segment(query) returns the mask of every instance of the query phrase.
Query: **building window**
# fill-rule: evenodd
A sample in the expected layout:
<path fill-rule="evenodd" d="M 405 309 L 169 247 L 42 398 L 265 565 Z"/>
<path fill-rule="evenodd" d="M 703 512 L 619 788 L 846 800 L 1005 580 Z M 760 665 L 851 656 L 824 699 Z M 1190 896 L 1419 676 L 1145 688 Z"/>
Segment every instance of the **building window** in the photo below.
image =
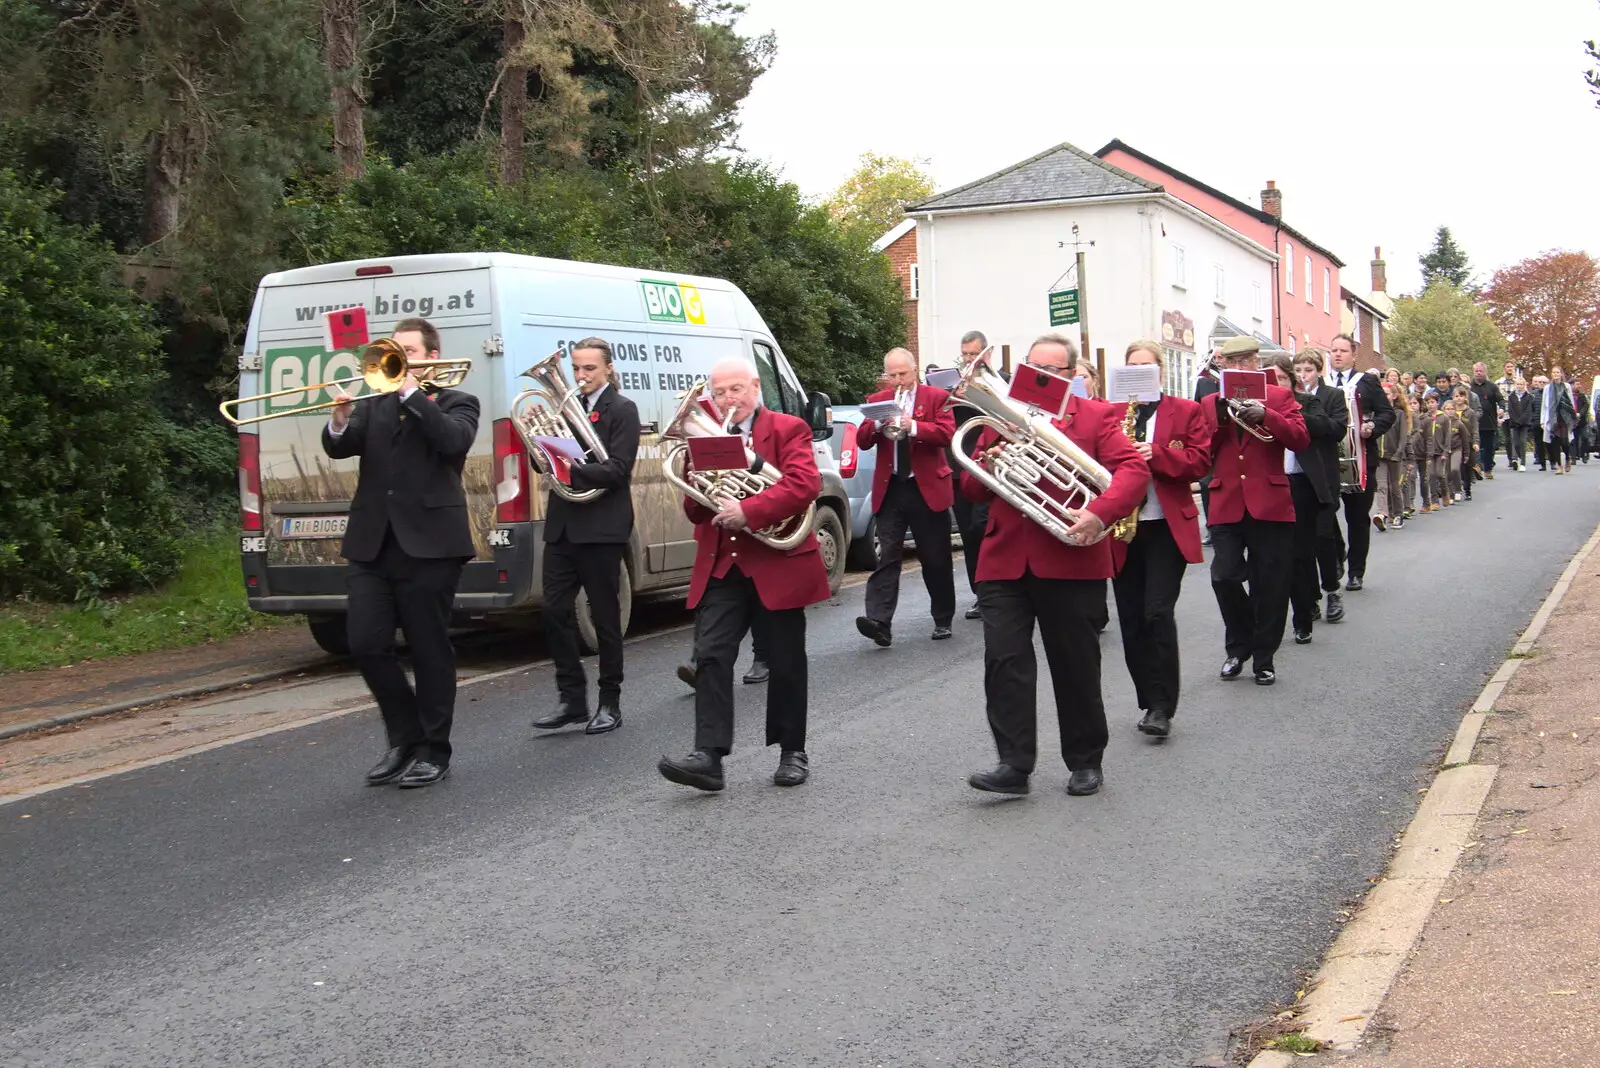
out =
<path fill-rule="evenodd" d="M 1288 337 L 1289 347 L 1289 351 L 1292 355 L 1297 353 L 1297 344 L 1295 336 L 1291 333 Z"/>
<path fill-rule="evenodd" d="M 1262 290 L 1259 283 L 1252 283 L 1252 314 L 1255 319 L 1260 320 L 1262 316 Z"/>
<path fill-rule="evenodd" d="M 1226 293 L 1224 268 L 1220 265 L 1214 265 L 1214 302 L 1218 304 L 1225 304 Z"/>
<path fill-rule="evenodd" d="M 1191 397 L 1194 391 L 1196 375 L 1195 362 L 1196 358 L 1194 354 L 1166 347 L 1163 354 L 1165 367 L 1163 389 L 1167 394 L 1182 397 Z"/>
<path fill-rule="evenodd" d="M 1361 339 L 1361 313 L 1359 308 L 1356 308 L 1353 315 L 1352 340 L 1359 346 Z"/>
<path fill-rule="evenodd" d="M 1313 269 L 1311 256 L 1308 253 L 1304 258 L 1304 293 L 1306 303 L 1310 304 L 1314 303 L 1313 286 Z"/>
<path fill-rule="evenodd" d="M 909 266 L 909 276 L 908 280 L 909 292 L 909 300 L 920 300 L 920 264 L 914 263 Z"/>
<path fill-rule="evenodd" d="M 1183 246 L 1175 244 L 1171 247 L 1173 251 L 1173 286 L 1183 289 L 1186 285 L 1186 251 Z"/>
<path fill-rule="evenodd" d="M 1293 286 L 1295 267 L 1294 246 L 1287 242 L 1284 247 L 1284 255 L 1281 263 L 1286 265 L 1283 271 L 1285 290 L 1291 296 L 1294 292 Z"/>
<path fill-rule="evenodd" d="M 1372 348 L 1375 353 L 1381 353 L 1381 321 L 1374 317 L 1372 324 Z"/>
<path fill-rule="evenodd" d="M 1324 268 L 1323 275 L 1323 287 L 1322 291 L 1323 299 L 1323 309 L 1325 314 L 1329 314 L 1331 310 L 1330 296 L 1331 282 L 1331 268 Z"/>

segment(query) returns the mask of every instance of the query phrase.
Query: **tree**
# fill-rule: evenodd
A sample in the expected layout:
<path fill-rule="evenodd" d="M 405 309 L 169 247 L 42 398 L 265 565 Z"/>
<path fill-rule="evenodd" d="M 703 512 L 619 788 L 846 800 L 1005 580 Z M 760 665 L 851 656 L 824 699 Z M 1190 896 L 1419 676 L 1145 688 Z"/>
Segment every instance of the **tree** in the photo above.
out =
<path fill-rule="evenodd" d="M 346 180 L 358 178 L 364 173 L 366 146 L 364 112 L 366 101 L 363 66 L 364 52 L 362 0 L 322 0 L 321 17 L 324 57 L 332 100 L 333 151 L 339 175 Z"/>
<path fill-rule="evenodd" d="M 901 221 L 905 205 L 930 197 L 935 191 L 934 183 L 920 165 L 925 162 L 867 152 L 861 156 L 853 174 L 823 202 L 827 210 L 845 228 L 866 234 L 874 241 Z"/>
<path fill-rule="evenodd" d="M 1468 288 L 1471 272 L 1465 253 L 1456 243 L 1448 227 L 1440 225 L 1437 230 L 1433 249 L 1419 257 L 1422 276 L 1422 285 L 1424 290 L 1441 281 L 1458 288 Z"/>
<path fill-rule="evenodd" d="M 1482 295 L 1485 307 L 1508 338 L 1511 355 L 1530 373 L 1547 372 L 1551 366 L 1560 366 L 1587 382 L 1600 372 L 1600 262 L 1584 252 L 1550 251 L 1497 271 Z"/>
<path fill-rule="evenodd" d="M 1436 281 L 1418 297 L 1398 299 L 1384 336 L 1384 355 L 1390 364 L 1408 370 L 1422 369 L 1432 374 L 1453 366 L 1467 375 L 1472 364 L 1482 361 L 1494 368 L 1504 362 L 1507 349 L 1506 339 L 1485 310 L 1459 287 Z"/>

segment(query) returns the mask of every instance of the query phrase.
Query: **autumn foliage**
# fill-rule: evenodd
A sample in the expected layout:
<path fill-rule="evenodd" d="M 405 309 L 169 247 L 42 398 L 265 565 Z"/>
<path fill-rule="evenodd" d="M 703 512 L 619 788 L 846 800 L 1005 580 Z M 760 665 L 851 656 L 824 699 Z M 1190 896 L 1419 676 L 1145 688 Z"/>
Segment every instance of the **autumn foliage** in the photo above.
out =
<path fill-rule="evenodd" d="M 1600 261 L 1583 252 L 1552 251 L 1498 270 L 1480 298 L 1508 340 L 1510 351 L 1529 377 L 1559 365 L 1585 384 L 1600 372 Z"/>

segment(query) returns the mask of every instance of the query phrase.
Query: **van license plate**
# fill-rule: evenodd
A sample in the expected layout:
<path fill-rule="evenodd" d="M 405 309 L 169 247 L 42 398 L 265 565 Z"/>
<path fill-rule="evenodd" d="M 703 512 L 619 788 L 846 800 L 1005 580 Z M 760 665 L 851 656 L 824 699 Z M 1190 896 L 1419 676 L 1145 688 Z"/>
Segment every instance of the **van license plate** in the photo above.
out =
<path fill-rule="evenodd" d="M 306 516 L 284 517 L 281 521 L 281 538 L 288 539 L 325 538 L 343 537 L 348 524 L 348 514 L 337 516 Z"/>

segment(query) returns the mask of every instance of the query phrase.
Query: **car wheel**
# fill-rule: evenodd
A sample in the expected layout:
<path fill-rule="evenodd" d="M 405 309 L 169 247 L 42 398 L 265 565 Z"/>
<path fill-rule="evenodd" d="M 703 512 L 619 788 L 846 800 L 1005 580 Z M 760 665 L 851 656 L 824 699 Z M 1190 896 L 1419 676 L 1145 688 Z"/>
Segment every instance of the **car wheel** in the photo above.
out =
<path fill-rule="evenodd" d="M 598 641 L 594 628 L 593 619 L 586 591 L 580 590 L 576 600 L 575 609 L 581 649 L 584 655 L 594 655 L 598 650 Z M 624 564 L 620 568 L 619 587 L 619 600 L 622 634 L 626 636 L 631 620 L 632 594 L 629 568 Z"/>
<path fill-rule="evenodd" d="M 832 507 L 822 506 L 817 509 L 814 531 L 818 539 L 821 556 L 828 575 L 830 591 L 836 593 L 841 585 L 845 570 L 847 550 L 844 535 L 844 525 L 838 513 Z"/>
<path fill-rule="evenodd" d="M 330 654 L 343 656 L 349 654 L 349 645 L 346 615 L 341 614 L 322 616 L 307 616 L 307 622 L 312 638 L 321 649 Z"/>
<path fill-rule="evenodd" d="M 874 570 L 878 562 L 878 554 L 876 534 L 876 519 L 872 516 L 863 532 L 852 540 L 848 552 L 847 563 L 850 568 L 857 570 Z"/>

